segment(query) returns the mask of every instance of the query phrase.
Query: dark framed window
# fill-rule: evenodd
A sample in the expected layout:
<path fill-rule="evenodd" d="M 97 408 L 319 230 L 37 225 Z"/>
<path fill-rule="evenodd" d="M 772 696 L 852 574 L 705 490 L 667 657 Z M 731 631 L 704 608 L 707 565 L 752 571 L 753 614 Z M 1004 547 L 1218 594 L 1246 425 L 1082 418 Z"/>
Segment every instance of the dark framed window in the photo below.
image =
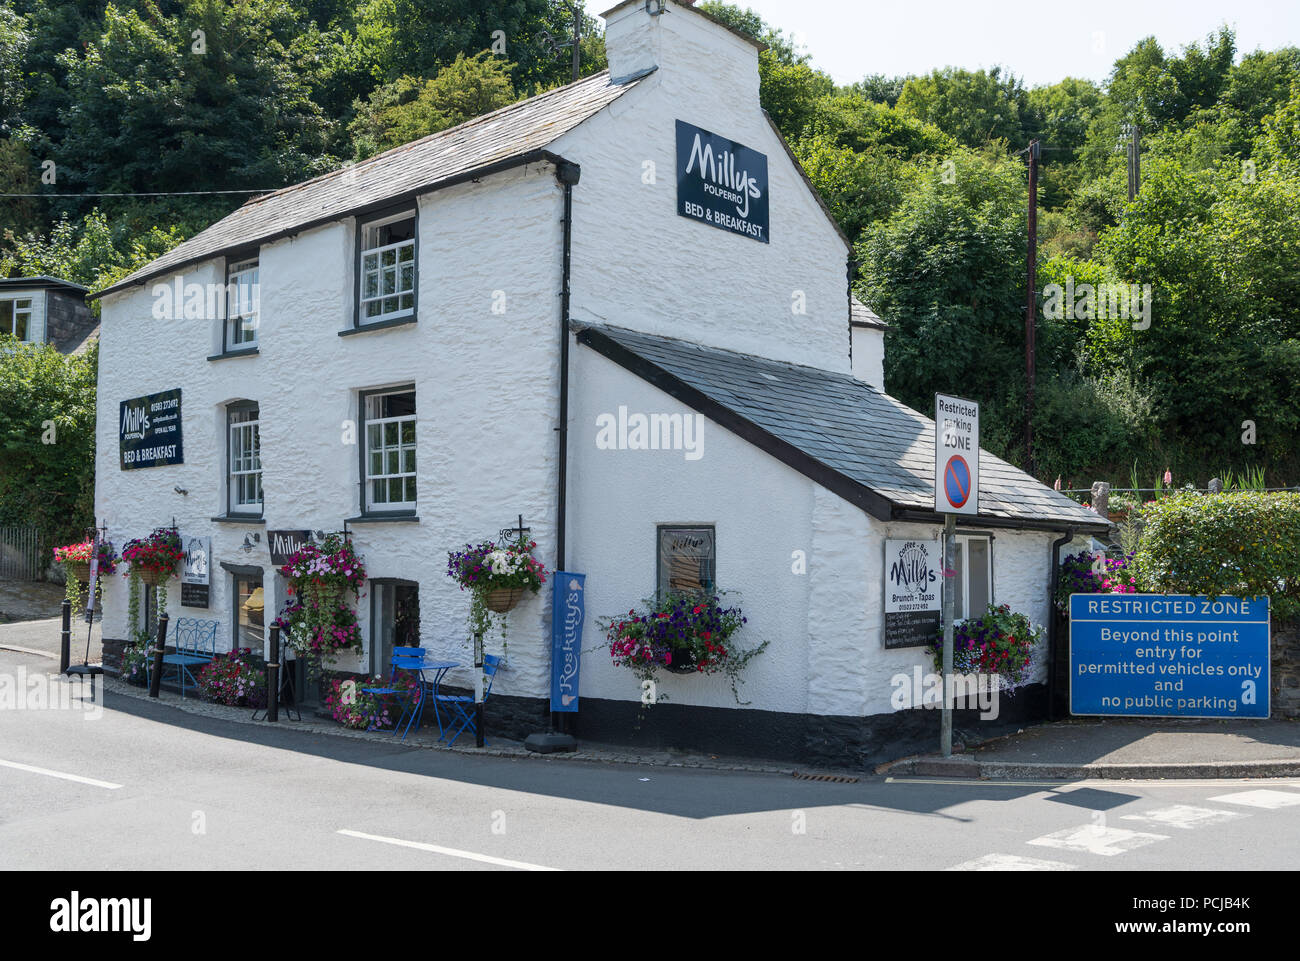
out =
<path fill-rule="evenodd" d="M 257 256 L 227 261 L 226 314 L 224 337 L 224 350 L 244 349 L 257 345 L 260 310 L 259 260 Z"/>
<path fill-rule="evenodd" d="M 233 585 L 232 640 L 233 649 L 249 648 L 256 654 L 263 654 L 265 631 L 265 596 L 261 571 L 254 573 L 240 573 L 232 574 Z"/>
<path fill-rule="evenodd" d="M 262 467 L 260 452 L 260 409 L 256 403 L 240 401 L 227 406 L 227 472 L 228 514 L 261 515 L 263 508 Z"/>
<path fill-rule="evenodd" d="M 32 322 L 33 308 L 33 299 L 30 295 L 21 297 L 0 297 L 0 333 L 13 335 L 19 341 L 29 341 L 34 333 Z"/>
<path fill-rule="evenodd" d="M 959 620 L 982 614 L 993 601 L 993 561 L 992 536 L 988 534 L 957 534 L 955 549 L 955 583 L 957 587 L 954 597 L 954 617 Z"/>
<path fill-rule="evenodd" d="M 356 325 L 361 326 L 413 317 L 416 309 L 417 273 L 417 210 L 404 209 L 358 223 L 357 262 L 357 302 Z"/>
<path fill-rule="evenodd" d="M 656 590 L 659 596 L 669 593 L 710 593 L 716 590 L 716 531 L 713 525 L 658 525 L 657 530 L 657 579 Z"/>
<path fill-rule="evenodd" d="M 417 501 L 416 418 L 416 400 L 414 387 L 409 386 L 387 390 L 363 392 L 360 397 L 360 410 L 362 425 L 361 461 L 361 509 L 363 514 L 386 513 L 414 513 Z"/>
<path fill-rule="evenodd" d="M 371 600 L 370 669 L 372 676 L 390 678 L 393 647 L 421 647 L 420 638 L 419 587 L 417 582 L 390 578 L 373 578 L 369 580 Z"/>

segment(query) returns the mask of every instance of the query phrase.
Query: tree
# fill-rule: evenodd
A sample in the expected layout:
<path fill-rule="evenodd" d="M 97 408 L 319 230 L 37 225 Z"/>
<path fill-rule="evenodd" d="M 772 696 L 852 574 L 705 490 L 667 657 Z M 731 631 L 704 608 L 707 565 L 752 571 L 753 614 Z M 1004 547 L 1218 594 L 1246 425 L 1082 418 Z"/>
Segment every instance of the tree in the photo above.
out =
<path fill-rule="evenodd" d="M 459 56 L 432 79 L 424 81 L 414 77 L 404 77 L 376 89 L 367 103 L 358 105 L 357 114 L 350 127 L 357 160 L 454 126 L 518 100 L 510 79 L 511 64 L 484 52 L 472 57 Z"/>
<path fill-rule="evenodd" d="M 1025 236 L 1025 166 L 997 151 L 959 147 L 950 155 L 948 168 L 934 162 L 891 217 L 870 227 L 857 249 L 861 270 L 860 297 L 891 325 L 886 337 L 885 372 L 887 391 L 916 409 L 928 410 L 935 391 L 951 391 L 987 404 L 985 447 L 1004 456 L 1014 452 L 1023 417 L 1023 324 Z"/>
<path fill-rule="evenodd" d="M 92 345 L 84 355 L 62 356 L 51 344 L 35 345 L 18 342 L 9 334 L 0 334 L 0 524 L 35 524 L 46 547 L 81 539 L 85 528 L 93 524 L 94 490 L 95 412 L 97 345 Z"/>
<path fill-rule="evenodd" d="M 986 70 L 971 71 L 949 67 L 935 70 L 928 75 L 910 78 L 905 84 L 897 103 L 899 109 L 935 126 L 966 146 L 979 147 L 991 141 L 1004 140 L 1011 144 L 1020 144 L 1025 138 L 1029 102 L 1027 92 L 1014 76 L 1002 74 L 1000 66 Z"/>

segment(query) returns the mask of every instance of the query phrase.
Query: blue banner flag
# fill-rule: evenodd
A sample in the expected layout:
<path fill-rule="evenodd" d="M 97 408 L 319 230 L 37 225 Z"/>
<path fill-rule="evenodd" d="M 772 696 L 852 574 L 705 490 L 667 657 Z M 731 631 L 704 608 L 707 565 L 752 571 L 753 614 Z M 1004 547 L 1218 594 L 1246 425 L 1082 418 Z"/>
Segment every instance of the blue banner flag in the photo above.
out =
<path fill-rule="evenodd" d="M 557 571 L 553 575 L 551 712 L 576 712 L 578 708 L 579 680 L 582 630 L 585 617 L 585 574 Z"/>
<path fill-rule="evenodd" d="M 1267 718 L 1269 714 L 1270 677 L 1269 598 L 1210 597 L 1144 594 L 1073 594 L 1070 599 L 1070 686 L 1071 714 L 1219 718 Z"/>

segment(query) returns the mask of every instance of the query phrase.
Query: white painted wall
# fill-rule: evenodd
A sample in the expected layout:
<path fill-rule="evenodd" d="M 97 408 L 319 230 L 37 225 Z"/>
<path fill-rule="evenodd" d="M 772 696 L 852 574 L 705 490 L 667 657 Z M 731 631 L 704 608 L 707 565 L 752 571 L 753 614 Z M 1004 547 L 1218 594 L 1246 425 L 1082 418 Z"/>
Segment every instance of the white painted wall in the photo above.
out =
<path fill-rule="evenodd" d="M 940 529 L 931 525 L 880 522 L 709 420 L 704 421 L 704 455 L 692 462 L 679 451 L 598 450 L 596 418 L 626 404 L 629 413 L 691 413 L 676 400 L 591 349 L 575 346 L 571 436 L 570 567 L 586 572 L 588 623 L 582 669 L 583 697 L 639 699 L 639 682 L 628 668 L 614 668 L 595 619 L 636 608 L 655 591 L 655 537 L 657 524 L 713 524 L 716 528 L 718 586 L 734 593 L 750 621 L 743 630 L 745 648 L 769 640 L 769 648 L 748 666 L 740 695 L 758 709 L 855 716 L 891 713 L 892 678 L 917 666 L 933 669 L 922 648 L 885 650 L 882 645 L 885 538 L 936 538 Z M 994 596 L 1039 624 L 1046 624 L 1049 534 L 998 531 L 994 540 Z M 722 707 L 737 707 L 724 676 L 679 676 L 661 672 L 660 690 L 675 703 Z M 806 574 L 793 573 L 794 551 L 805 552 Z"/>
<path fill-rule="evenodd" d="M 884 331 L 872 328 L 856 326 L 852 328 L 852 373 L 854 377 L 884 392 L 885 388 L 884 381 Z"/>
<path fill-rule="evenodd" d="M 357 449 L 344 443 L 344 422 L 357 417 L 357 390 L 414 382 L 416 387 L 420 522 L 356 525 L 354 541 L 372 577 L 400 577 L 420 581 L 422 643 L 435 653 L 468 662 L 470 651 L 463 628 L 468 599 L 445 574 L 447 550 L 493 536 L 523 513 L 549 567 L 554 561 L 558 290 L 560 279 L 560 190 L 549 166 L 537 166 L 429 195 L 420 203 L 419 324 L 339 338 L 351 324 L 354 240 L 351 223 L 326 226 L 265 246 L 261 252 L 261 319 L 258 356 L 207 361 L 220 339 L 218 321 L 160 321 L 153 318 L 150 289 L 137 289 L 104 299 L 101 341 L 96 508 L 116 545 L 175 519 L 183 533 L 212 536 L 214 560 L 264 567 L 270 612 L 285 600 L 274 593 L 265 529 L 337 529 L 359 509 Z M 260 402 L 266 527 L 215 523 L 209 519 L 224 512 L 224 405 L 235 398 Z M 185 464 L 133 471 L 118 469 L 118 402 L 179 385 L 183 390 Z M 527 599 L 511 616 L 509 663 L 497 691 L 541 695 L 547 683 L 545 596 Z M 218 617 L 223 648 L 231 641 L 231 580 L 221 571 L 214 579 L 210 612 L 179 608 L 178 581 L 170 589 L 170 615 Z M 105 592 L 105 637 L 125 637 L 125 581 Z M 184 274 L 183 282 L 222 282 L 222 266 L 214 262 Z M 237 550 L 247 532 L 264 534 L 251 555 Z M 361 624 L 369 642 L 368 596 L 361 598 Z M 493 313 L 494 291 L 505 293 L 505 313 Z M 339 661 L 340 670 L 362 666 Z M 469 680 L 465 671 L 448 680 Z"/>
<path fill-rule="evenodd" d="M 756 48 L 687 8 L 670 3 L 668 14 L 648 17 L 642 4 L 628 4 L 609 17 L 606 38 L 614 76 L 620 74 L 619 50 L 630 47 L 630 64 L 651 56 L 659 68 L 609 107 L 557 140 L 552 149 L 582 166 L 581 182 L 574 188 L 573 319 L 625 327 L 768 357 L 849 372 L 849 350 L 846 247 L 760 108 Z M 764 243 L 683 217 L 677 214 L 675 121 L 679 119 L 741 143 L 767 156 L 770 182 L 770 243 Z"/>

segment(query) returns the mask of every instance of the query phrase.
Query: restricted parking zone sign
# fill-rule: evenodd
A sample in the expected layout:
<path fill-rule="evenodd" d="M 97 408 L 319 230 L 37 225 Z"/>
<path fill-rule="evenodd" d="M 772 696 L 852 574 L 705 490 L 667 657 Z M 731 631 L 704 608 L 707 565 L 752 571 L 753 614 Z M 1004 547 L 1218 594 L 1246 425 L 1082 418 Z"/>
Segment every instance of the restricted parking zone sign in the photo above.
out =
<path fill-rule="evenodd" d="M 973 401 L 936 393 L 935 412 L 935 511 L 941 513 L 977 515 L 979 501 L 979 404 Z"/>

